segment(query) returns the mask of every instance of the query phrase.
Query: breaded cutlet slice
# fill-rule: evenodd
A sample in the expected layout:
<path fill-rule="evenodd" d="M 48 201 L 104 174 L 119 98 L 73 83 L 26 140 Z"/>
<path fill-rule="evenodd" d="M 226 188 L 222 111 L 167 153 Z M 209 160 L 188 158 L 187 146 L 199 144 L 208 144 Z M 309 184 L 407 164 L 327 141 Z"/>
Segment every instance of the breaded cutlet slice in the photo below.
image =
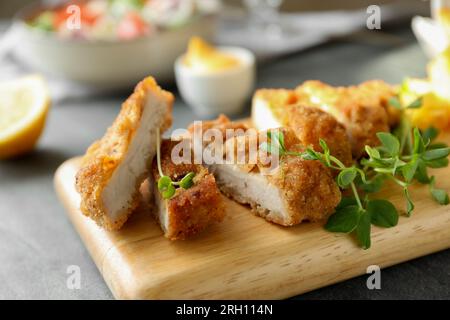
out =
<path fill-rule="evenodd" d="M 208 166 L 211 171 L 215 176 L 218 186 L 223 193 L 240 203 L 250 205 L 253 212 L 271 222 L 285 226 L 290 226 L 298 224 L 304 221 L 317 221 L 325 219 L 333 213 L 341 198 L 340 190 L 334 180 L 330 170 L 318 161 L 306 160 L 296 156 L 282 156 L 280 160 L 279 166 L 267 174 L 267 165 L 262 161 L 254 165 L 247 164 L 243 165 L 235 163 L 212 164 Z M 305 150 L 292 130 L 288 128 L 280 128 L 284 135 L 285 147 L 290 151 L 301 152 Z M 226 148 L 230 152 L 228 146 L 235 148 L 243 143 L 248 146 L 252 145 L 251 139 L 255 139 L 255 136 L 241 135 L 226 140 Z M 266 132 L 262 132 L 258 137 L 264 136 Z"/>
<path fill-rule="evenodd" d="M 320 139 L 324 140 L 330 149 L 331 153 L 347 165 L 351 165 L 353 163 L 351 146 L 344 126 L 337 121 L 332 115 L 318 108 L 300 104 L 293 90 L 279 89 L 260 89 L 255 94 L 253 98 L 252 113 L 252 121 L 256 128 L 260 130 L 265 130 L 282 127 L 290 127 L 295 133 L 303 146 L 308 146 L 317 151 L 323 151 L 319 143 Z"/>
<path fill-rule="evenodd" d="M 360 157 L 364 152 L 365 145 L 374 146 L 378 145 L 379 141 L 376 135 L 379 132 L 389 132 L 391 126 L 397 123 L 399 114 L 395 109 L 388 104 L 388 100 L 395 95 L 394 87 L 382 81 L 372 80 L 356 86 L 342 87 L 334 87 L 319 81 L 306 81 L 295 89 L 299 103 L 317 107 L 324 111 L 333 115 L 346 129 L 352 148 L 352 152 L 355 158 Z"/>
<path fill-rule="evenodd" d="M 163 174 L 169 176 L 174 182 L 179 181 L 190 172 L 194 172 L 193 186 L 187 189 L 177 188 L 173 197 L 169 199 L 164 199 L 157 188 L 157 182 L 160 177 L 158 170 L 156 158 L 153 162 L 152 175 L 150 180 L 155 182 L 153 184 L 153 190 L 156 206 L 155 215 L 163 231 L 165 236 L 171 240 L 185 239 L 195 235 L 206 229 L 210 225 L 222 221 L 225 211 L 223 200 L 213 175 L 209 173 L 208 169 L 202 165 L 194 164 L 192 160 L 190 164 L 175 164 L 172 162 L 171 155 L 173 147 L 177 145 L 180 141 L 163 140 L 161 146 L 161 167 Z"/>
<path fill-rule="evenodd" d="M 345 128 L 331 115 L 315 107 L 306 106 L 298 104 L 287 106 L 287 112 L 289 115 L 289 127 L 294 131 L 302 146 L 312 147 L 315 151 L 324 152 L 320 144 L 320 139 L 323 139 L 327 144 L 330 150 L 331 154 L 341 160 L 345 165 L 349 166 L 353 163 L 351 146 Z"/>
<path fill-rule="evenodd" d="M 399 111 L 388 105 L 388 100 L 395 95 L 395 88 L 382 81 L 374 80 L 365 82 L 357 86 L 343 87 L 333 87 L 319 81 L 306 81 L 294 90 L 284 89 L 260 89 L 255 92 L 252 102 L 252 120 L 255 126 L 261 130 L 285 126 L 291 127 L 298 133 L 300 128 L 295 112 L 296 108 L 290 106 L 315 107 L 332 116 L 344 127 L 350 143 L 352 154 L 357 158 L 364 154 L 364 145 L 376 146 L 379 142 L 375 134 L 380 131 L 387 131 L 399 121 Z M 343 150 L 342 145 L 334 146 L 330 141 L 326 141 L 332 149 Z M 342 134 L 338 132 L 331 135 L 338 137 Z M 304 135 L 300 134 L 298 138 L 302 139 Z M 335 124 L 328 128 L 336 128 Z M 340 128 L 335 131 L 342 131 Z M 339 141 L 334 139 L 330 140 Z"/>
<path fill-rule="evenodd" d="M 259 157 L 256 162 L 239 163 L 237 153 L 244 150 L 246 160 L 250 159 L 250 146 L 257 146 L 258 151 L 263 138 L 268 134 L 264 130 L 256 135 L 246 133 L 233 136 L 229 138 L 223 137 L 225 143 L 222 149 L 223 163 L 215 163 L 206 165 L 214 175 L 220 190 L 229 197 L 240 203 L 250 205 L 253 212 L 271 222 L 285 226 L 290 226 L 298 224 L 304 221 L 317 221 L 325 219 L 333 213 L 341 198 L 341 193 L 329 169 L 318 161 L 306 160 L 296 156 L 283 156 L 280 160 L 279 166 L 269 172 L 269 164 L 264 157 Z M 289 128 L 279 128 L 284 135 L 285 146 L 290 151 L 302 152 L 306 149 L 300 142 L 293 130 Z M 235 128 L 236 124 L 221 116 L 219 119 L 203 122 L 203 126 L 210 129 L 217 125 L 220 132 L 224 133 L 227 128 Z M 229 152 L 234 152 L 236 161 L 231 163 L 224 160 Z"/>
<path fill-rule="evenodd" d="M 141 184 L 149 174 L 152 160 L 156 152 L 156 132 L 159 128 L 162 132 L 169 128 L 172 122 L 171 111 L 174 99 L 172 94 L 161 89 L 153 78 L 149 77 L 138 83 L 130 97 L 123 104 L 120 113 L 102 138 L 91 145 L 83 158 L 81 167 L 76 176 L 76 188 L 81 197 L 80 210 L 87 216 L 91 218 L 100 226 L 109 230 L 117 230 L 124 224 L 128 217 L 137 206 L 139 201 L 139 188 Z"/>

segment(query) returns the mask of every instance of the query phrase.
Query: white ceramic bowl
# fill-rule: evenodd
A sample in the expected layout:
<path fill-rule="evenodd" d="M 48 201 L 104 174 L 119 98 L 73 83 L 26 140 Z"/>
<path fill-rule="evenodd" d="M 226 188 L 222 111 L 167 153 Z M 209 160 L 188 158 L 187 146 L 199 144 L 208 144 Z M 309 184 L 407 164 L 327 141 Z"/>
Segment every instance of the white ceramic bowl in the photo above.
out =
<path fill-rule="evenodd" d="M 24 21 L 31 13 L 40 9 L 37 5 L 24 9 L 18 16 L 13 27 L 14 35 L 17 44 L 13 48 L 15 56 L 34 70 L 50 74 L 102 89 L 117 89 L 130 87 L 146 76 L 152 75 L 160 82 L 173 81 L 173 65 L 176 59 L 185 49 L 190 38 L 195 35 L 209 39 L 214 35 L 217 18 L 213 15 L 209 15 L 195 18 L 185 26 L 146 37 L 142 37 L 127 41 L 99 41 L 61 39 L 50 33 L 43 33 L 27 25 Z"/>
<path fill-rule="evenodd" d="M 450 44 L 450 40 L 449 36 L 437 20 L 438 14 L 438 10 L 442 7 L 450 7 L 450 0 L 433 0 L 430 2 L 432 18 L 416 16 L 413 18 L 411 23 L 412 29 L 420 45 L 428 58 L 432 59 L 445 50 Z"/>
<path fill-rule="evenodd" d="M 182 97 L 193 109 L 196 114 L 203 117 L 211 117 L 222 113 L 229 114 L 235 114 L 241 111 L 243 107 L 253 90 L 255 79 L 255 57 L 253 53 L 247 49 L 236 47 L 218 47 L 218 49 L 239 59 L 240 64 L 233 68 L 221 71 L 209 72 L 198 71 L 187 66 L 183 63 L 184 55 L 179 57 L 175 63 L 175 73 L 177 86 Z"/>
<path fill-rule="evenodd" d="M 417 16 L 412 19 L 412 28 L 415 35 L 423 51 L 424 51 L 428 58 L 432 59 L 445 50 L 450 44 L 449 38 L 443 29 L 436 20 L 424 17 Z"/>

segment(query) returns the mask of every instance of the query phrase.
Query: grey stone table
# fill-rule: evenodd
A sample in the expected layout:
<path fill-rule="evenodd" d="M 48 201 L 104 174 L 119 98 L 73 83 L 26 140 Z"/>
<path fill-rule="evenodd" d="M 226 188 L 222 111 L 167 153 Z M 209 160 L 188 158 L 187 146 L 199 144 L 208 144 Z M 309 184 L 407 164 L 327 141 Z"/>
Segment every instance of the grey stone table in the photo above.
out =
<path fill-rule="evenodd" d="M 34 153 L 20 159 L 0 162 L 0 298 L 21 299 L 109 299 L 113 298 L 80 239 L 69 221 L 53 190 L 52 178 L 57 167 L 66 159 L 83 153 L 88 145 L 102 134 L 118 112 L 123 96 L 116 96 L 61 103 L 52 107 L 45 133 Z M 363 35 L 352 40 L 337 41 L 269 63 L 259 68 L 257 87 L 293 87 L 305 79 L 318 79 L 335 84 L 348 85 L 377 77 L 395 83 L 401 81 L 404 76 L 424 76 L 426 60 L 407 29 L 393 31 L 387 42 L 382 38 Z M 366 276 L 350 280 L 296 297 L 300 299 L 333 299 L 354 298 L 358 299 L 429 298 L 450 298 L 450 250 L 448 250 L 382 270 L 382 289 L 373 291 L 366 289 Z M 174 127 L 183 127 L 196 118 L 179 97 L 174 108 Z M 81 289 L 71 289 L 67 287 L 67 267 L 75 264 L 81 269 Z"/>

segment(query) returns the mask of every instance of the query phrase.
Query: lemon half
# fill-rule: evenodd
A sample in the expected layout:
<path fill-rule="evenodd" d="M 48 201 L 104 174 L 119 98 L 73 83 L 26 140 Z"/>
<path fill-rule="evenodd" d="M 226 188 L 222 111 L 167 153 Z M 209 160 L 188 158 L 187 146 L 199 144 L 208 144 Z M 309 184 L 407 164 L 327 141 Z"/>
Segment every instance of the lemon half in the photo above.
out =
<path fill-rule="evenodd" d="M 40 137 L 44 128 L 47 114 L 50 106 L 50 99 L 47 86 L 43 78 L 37 75 L 33 75 L 10 81 L 0 82 L 0 159 L 8 158 L 20 155 L 28 152 L 32 150 Z"/>

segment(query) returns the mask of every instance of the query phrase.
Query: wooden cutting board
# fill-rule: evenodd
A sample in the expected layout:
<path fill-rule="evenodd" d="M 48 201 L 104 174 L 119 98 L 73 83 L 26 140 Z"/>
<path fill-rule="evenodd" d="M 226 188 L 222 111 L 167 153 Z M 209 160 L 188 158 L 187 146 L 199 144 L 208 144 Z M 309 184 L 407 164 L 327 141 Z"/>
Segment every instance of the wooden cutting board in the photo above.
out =
<path fill-rule="evenodd" d="M 372 227 L 372 248 L 363 251 L 350 236 L 326 232 L 321 224 L 305 223 L 295 227 L 285 228 L 267 222 L 263 219 L 255 216 L 245 207 L 226 199 L 227 215 L 224 221 L 191 240 L 172 242 L 163 237 L 161 230 L 152 217 L 149 208 L 143 205 L 132 216 L 122 230 L 114 232 L 104 231 L 79 211 L 79 196 L 74 187 L 74 177 L 79 165 L 79 159 L 71 159 L 62 164 L 55 174 L 55 188 L 70 218 L 115 297 L 119 299 L 276 299 L 289 297 L 366 273 L 366 268 L 370 265 L 389 266 L 450 247 L 450 206 L 440 206 L 431 200 L 426 186 L 416 186 L 411 189 L 416 208 L 412 218 L 401 217 L 398 226 L 388 229 Z M 400 208 L 404 208 L 404 200 L 400 190 L 395 186 L 389 186 L 379 195 L 391 200 Z M 450 167 L 439 171 L 438 187 L 450 190 Z"/>

